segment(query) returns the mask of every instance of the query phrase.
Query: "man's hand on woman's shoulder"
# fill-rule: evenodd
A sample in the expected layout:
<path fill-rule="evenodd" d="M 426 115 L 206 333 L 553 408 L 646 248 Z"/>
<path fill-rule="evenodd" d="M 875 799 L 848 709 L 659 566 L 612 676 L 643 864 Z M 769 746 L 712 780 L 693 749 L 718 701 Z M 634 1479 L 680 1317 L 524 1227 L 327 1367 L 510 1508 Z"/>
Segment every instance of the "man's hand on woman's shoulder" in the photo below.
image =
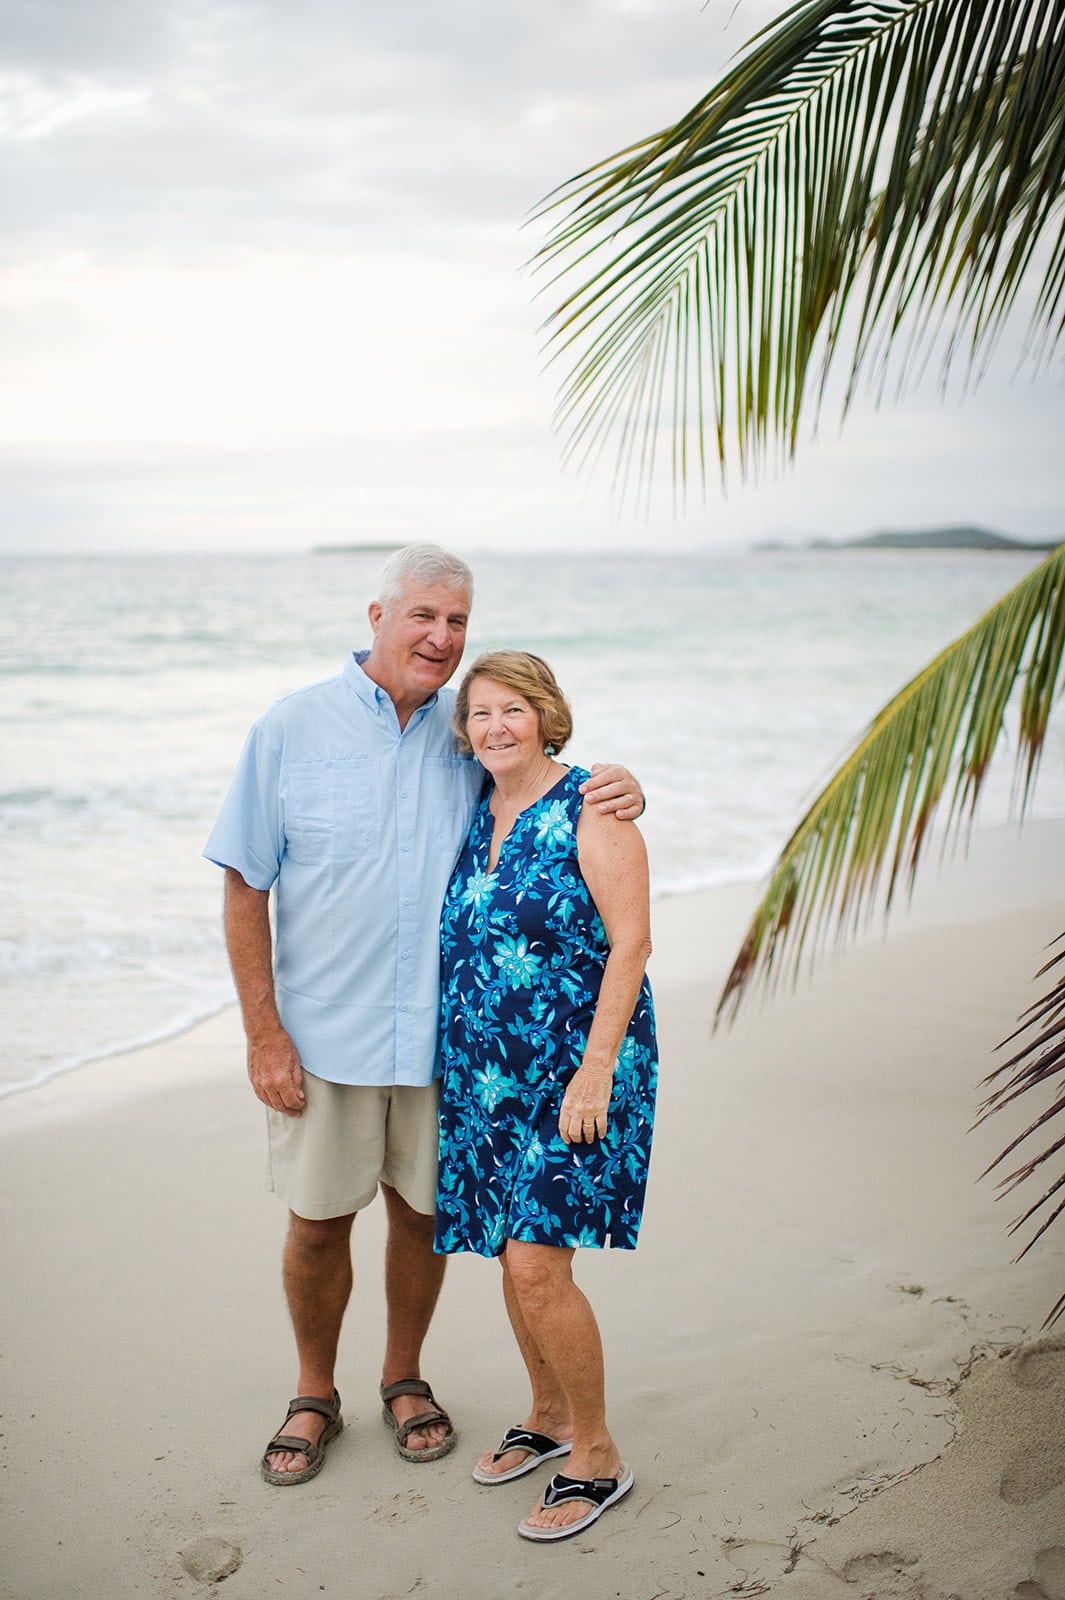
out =
<path fill-rule="evenodd" d="M 586 803 L 603 814 L 612 814 L 622 821 L 634 821 L 644 812 L 646 801 L 638 782 L 631 772 L 621 765 L 597 763 L 590 768 L 590 777 L 579 787 Z"/>

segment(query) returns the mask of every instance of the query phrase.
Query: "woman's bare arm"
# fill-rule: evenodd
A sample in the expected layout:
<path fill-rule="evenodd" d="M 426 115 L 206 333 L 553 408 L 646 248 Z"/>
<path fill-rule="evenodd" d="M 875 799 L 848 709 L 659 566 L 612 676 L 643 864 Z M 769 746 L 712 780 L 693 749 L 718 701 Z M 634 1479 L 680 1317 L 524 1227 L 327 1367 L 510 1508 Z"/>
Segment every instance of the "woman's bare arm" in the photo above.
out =
<path fill-rule="evenodd" d="M 605 928 L 610 948 L 581 1067 L 568 1085 L 560 1114 L 559 1133 L 568 1142 L 589 1142 L 605 1133 L 616 1059 L 634 1010 L 651 948 L 647 851 L 638 828 L 620 825 L 616 818 L 584 808 L 577 826 L 578 863 Z"/>

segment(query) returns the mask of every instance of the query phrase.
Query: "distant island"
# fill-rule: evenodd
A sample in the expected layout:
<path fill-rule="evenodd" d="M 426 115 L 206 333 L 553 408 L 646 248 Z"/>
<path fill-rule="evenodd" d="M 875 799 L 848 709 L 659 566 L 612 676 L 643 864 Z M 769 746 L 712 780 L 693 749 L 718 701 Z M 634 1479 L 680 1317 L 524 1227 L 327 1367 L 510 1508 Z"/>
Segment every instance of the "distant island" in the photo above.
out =
<path fill-rule="evenodd" d="M 1065 538 L 1043 542 L 1025 541 L 976 526 L 960 525 L 920 530 L 884 530 L 844 540 L 815 539 L 799 544 L 799 548 L 826 550 L 855 549 L 886 549 L 921 550 L 944 549 L 1004 552 L 1044 553 L 1056 549 Z M 797 548 L 780 540 L 756 545 L 761 550 Z"/>
<path fill-rule="evenodd" d="M 1016 551 L 1051 551 L 1062 541 L 1038 543 L 1024 541 L 979 527 L 961 525 L 913 531 L 884 530 L 841 542 L 845 548 L 941 548 Z"/>

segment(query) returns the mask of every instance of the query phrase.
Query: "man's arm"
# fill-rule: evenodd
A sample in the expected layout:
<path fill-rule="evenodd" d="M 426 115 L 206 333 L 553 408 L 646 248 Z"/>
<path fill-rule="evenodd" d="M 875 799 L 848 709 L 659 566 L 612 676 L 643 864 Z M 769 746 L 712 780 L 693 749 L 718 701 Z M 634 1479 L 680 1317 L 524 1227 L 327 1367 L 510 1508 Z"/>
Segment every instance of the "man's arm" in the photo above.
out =
<path fill-rule="evenodd" d="M 275 1001 L 272 961 L 272 944 L 269 917 L 269 892 L 251 888 L 233 867 L 225 867 L 224 926 L 227 949 L 240 1002 L 247 1041 L 248 1073 L 257 1097 L 270 1108 L 291 1116 L 299 1116 L 306 1101 L 302 1089 L 302 1068 L 296 1048 L 282 1024 Z"/>
<path fill-rule="evenodd" d="M 646 806 L 646 800 L 638 782 L 628 769 L 620 765 L 596 763 L 590 769 L 590 777 L 579 788 L 589 805 L 604 814 L 612 813 L 621 821 L 633 821 L 641 816 Z"/>

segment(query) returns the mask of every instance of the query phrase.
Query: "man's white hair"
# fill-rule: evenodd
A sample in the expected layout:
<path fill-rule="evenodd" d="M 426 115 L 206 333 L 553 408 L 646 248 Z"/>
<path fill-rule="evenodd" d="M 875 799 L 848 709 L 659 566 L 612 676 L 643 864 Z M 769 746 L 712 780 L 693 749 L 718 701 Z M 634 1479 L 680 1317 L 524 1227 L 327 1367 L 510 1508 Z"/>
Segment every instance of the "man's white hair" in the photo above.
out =
<path fill-rule="evenodd" d="M 437 545 L 425 543 L 406 546 L 393 553 L 383 567 L 379 583 L 377 599 L 384 610 L 388 612 L 406 584 L 413 582 L 426 586 L 442 585 L 449 588 L 465 590 L 472 605 L 474 584 L 471 570 L 463 560 Z"/>

